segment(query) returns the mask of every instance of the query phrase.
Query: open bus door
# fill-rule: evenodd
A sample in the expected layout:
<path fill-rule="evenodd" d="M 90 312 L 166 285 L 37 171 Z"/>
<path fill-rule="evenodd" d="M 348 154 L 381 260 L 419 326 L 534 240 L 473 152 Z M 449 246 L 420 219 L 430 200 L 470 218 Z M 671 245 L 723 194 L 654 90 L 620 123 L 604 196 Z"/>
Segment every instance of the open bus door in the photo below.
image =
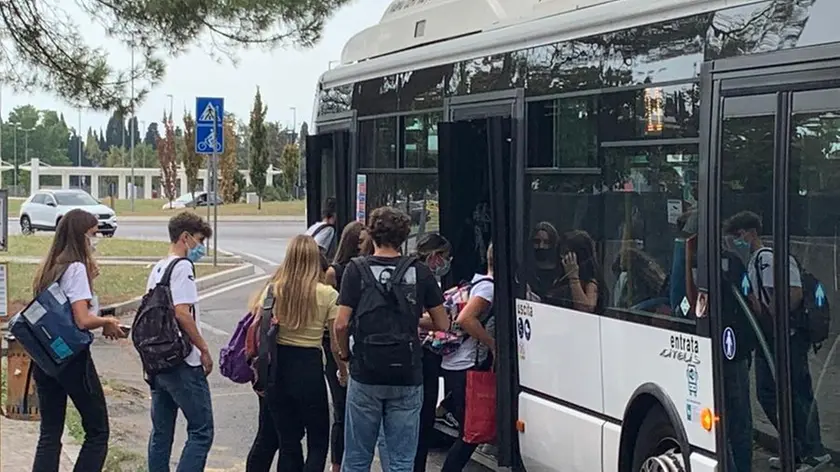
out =
<path fill-rule="evenodd" d="M 336 222 L 337 238 L 343 228 L 353 217 L 354 196 L 351 192 L 352 162 L 351 130 L 352 120 L 336 125 L 320 129 L 318 134 L 307 136 L 306 147 L 306 158 L 307 224 L 311 225 L 320 220 L 328 198 L 336 198 Z"/>
<path fill-rule="evenodd" d="M 516 165 L 516 121 L 511 116 L 493 115 L 493 109 L 489 107 L 466 116 L 453 113 L 454 121 L 438 123 L 440 152 L 439 167 L 440 233 L 448 239 L 453 247 L 453 261 L 448 284 L 458 283 L 486 270 L 486 247 L 492 242 L 494 246 L 494 309 L 496 314 L 497 362 L 497 436 L 495 457 L 489 457 L 478 451 L 472 457 L 485 465 L 510 467 L 518 464 L 518 435 L 515 430 L 517 378 L 516 373 L 516 348 L 514 332 L 514 233 L 512 229 L 516 223 L 514 208 Z"/>

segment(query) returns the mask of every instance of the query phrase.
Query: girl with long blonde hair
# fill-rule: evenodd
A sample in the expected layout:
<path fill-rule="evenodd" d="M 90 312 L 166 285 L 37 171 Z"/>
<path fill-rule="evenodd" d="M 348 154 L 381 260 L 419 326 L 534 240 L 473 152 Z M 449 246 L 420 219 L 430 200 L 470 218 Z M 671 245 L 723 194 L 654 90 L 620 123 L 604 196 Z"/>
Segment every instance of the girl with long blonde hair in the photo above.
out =
<path fill-rule="evenodd" d="M 337 314 L 337 290 L 324 283 L 320 249 L 311 236 L 301 235 L 290 240 L 284 259 L 264 291 L 271 290 L 275 298 L 271 321 L 277 326 L 276 350 L 271 359 L 271 371 L 267 391 L 261 400 L 261 411 L 258 435 L 249 455 L 246 467 L 248 472 L 265 472 L 269 470 L 275 451 L 269 437 L 273 432 L 279 440 L 278 470 L 293 472 L 324 472 L 329 446 L 329 407 L 324 373 L 322 343 L 325 328 L 332 330 L 332 324 Z M 264 294 L 252 309 L 257 314 L 264 298 Z M 305 459 L 301 443 L 306 434 L 307 452 Z"/>

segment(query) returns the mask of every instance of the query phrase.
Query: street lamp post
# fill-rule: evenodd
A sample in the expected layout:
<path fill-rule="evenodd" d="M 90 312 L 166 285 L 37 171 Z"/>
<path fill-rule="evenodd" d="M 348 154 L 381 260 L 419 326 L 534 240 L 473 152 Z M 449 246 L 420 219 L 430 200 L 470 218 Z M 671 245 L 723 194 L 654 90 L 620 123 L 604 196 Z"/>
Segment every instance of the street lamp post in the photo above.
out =
<path fill-rule="evenodd" d="M 167 96 L 170 100 L 170 120 L 172 117 L 173 113 L 174 95 L 172 94 L 167 94 Z"/>

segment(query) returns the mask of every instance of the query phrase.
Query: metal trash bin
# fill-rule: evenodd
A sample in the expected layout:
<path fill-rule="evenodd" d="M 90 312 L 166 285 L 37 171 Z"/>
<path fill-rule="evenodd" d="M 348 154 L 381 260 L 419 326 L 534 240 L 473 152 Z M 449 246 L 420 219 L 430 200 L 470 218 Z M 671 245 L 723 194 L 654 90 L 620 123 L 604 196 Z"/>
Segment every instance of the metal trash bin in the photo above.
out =
<path fill-rule="evenodd" d="M 7 360 L 6 379 L 6 398 L 4 408 L 4 413 L 7 418 L 17 420 L 40 421 L 40 411 L 35 381 L 32 375 L 32 362 L 30 357 L 13 335 L 8 334 L 4 337 L 7 344 L 6 356 Z"/>

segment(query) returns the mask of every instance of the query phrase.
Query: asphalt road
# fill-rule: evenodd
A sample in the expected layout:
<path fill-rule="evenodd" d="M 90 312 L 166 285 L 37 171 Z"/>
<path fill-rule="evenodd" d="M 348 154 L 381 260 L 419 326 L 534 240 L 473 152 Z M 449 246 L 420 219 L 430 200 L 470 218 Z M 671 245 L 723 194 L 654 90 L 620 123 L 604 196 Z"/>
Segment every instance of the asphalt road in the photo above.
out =
<path fill-rule="evenodd" d="M 237 385 L 221 377 L 215 369 L 210 378 L 216 428 L 214 444 L 206 471 L 244 472 L 245 458 L 256 433 L 257 423 L 257 398 L 248 385 Z M 286 222 L 220 222 L 218 228 L 218 244 L 221 249 L 249 255 L 266 274 L 270 274 L 282 258 L 289 239 L 305 229 L 302 223 Z M 200 307 L 205 337 L 213 352 L 218 352 L 227 342 L 238 321 L 245 312 L 249 297 L 264 284 L 264 278 L 218 293 L 211 290 L 201 296 Z M 119 224 L 118 237 L 167 240 L 165 223 L 134 223 L 127 222 Z M 430 456 L 427 470 L 432 471 L 440 470 L 446 451 L 435 451 Z M 177 458 L 185 439 L 185 424 L 181 421 L 177 430 L 173 458 Z M 469 472 L 486 471 L 485 467 L 472 463 L 465 470 Z M 375 461 L 373 470 L 379 470 L 378 461 Z"/>

